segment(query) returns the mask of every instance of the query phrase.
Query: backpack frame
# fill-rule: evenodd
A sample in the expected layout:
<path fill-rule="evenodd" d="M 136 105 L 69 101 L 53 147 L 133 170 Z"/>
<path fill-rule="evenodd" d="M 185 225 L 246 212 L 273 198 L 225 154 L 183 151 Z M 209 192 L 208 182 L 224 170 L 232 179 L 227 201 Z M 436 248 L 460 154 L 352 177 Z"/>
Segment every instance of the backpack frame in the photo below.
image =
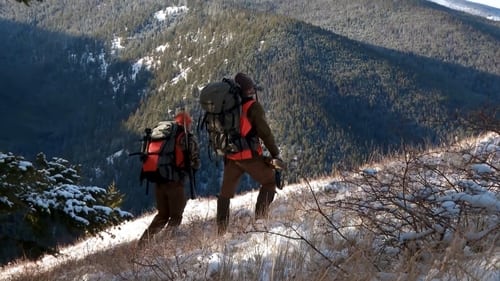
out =
<path fill-rule="evenodd" d="M 240 126 L 241 106 L 242 102 L 240 86 L 233 79 L 224 78 L 222 81 L 209 83 L 201 90 L 199 102 L 205 113 L 201 123 L 201 128 L 205 127 L 208 134 L 209 146 L 217 155 L 224 155 L 230 153 L 235 153 L 240 151 L 242 146 L 242 138 L 240 134 Z"/>

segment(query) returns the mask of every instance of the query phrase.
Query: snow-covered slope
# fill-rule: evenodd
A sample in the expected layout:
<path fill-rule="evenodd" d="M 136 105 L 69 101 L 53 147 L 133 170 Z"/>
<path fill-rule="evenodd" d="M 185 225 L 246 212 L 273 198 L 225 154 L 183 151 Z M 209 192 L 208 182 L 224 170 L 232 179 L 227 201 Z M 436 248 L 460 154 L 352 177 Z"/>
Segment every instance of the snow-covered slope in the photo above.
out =
<path fill-rule="evenodd" d="M 500 0 L 428 0 L 431 2 L 447 7 L 451 9 L 460 11 L 468 13 L 474 15 L 487 18 L 487 19 L 495 21 L 500 21 Z"/>
<path fill-rule="evenodd" d="M 348 219 L 347 225 L 342 225 L 339 238 L 332 233 L 324 236 L 329 224 L 314 222 L 325 219 L 324 215 L 318 216 L 318 208 L 324 208 L 326 218 L 338 225 L 350 217 L 341 208 L 327 207 L 326 202 L 347 202 L 348 198 L 363 191 L 362 185 L 353 185 L 356 178 L 383 180 L 386 169 L 398 174 L 405 169 L 404 156 L 402 162 L 389 159 L 383 163 L 373 163 L 358 171 L 351 172 L 341 178 L 330 178 L 286 186 L 283 190 L 279 190 L 271 208 L 271 218 L 266 222 L 252 222 L 253 212 L 257 191 L 239 195 L 231 200 L 231 228 L 228 234 L 218 238 L 214 236 L 214 218 L 216 211 L 216 198 L 192 199 L 187 204 L 183 223 L 178 234 L 165 240 L 177 247 L 174 258 L 170 252 L 156 262 L 163 264 L 170 259 L 179 259 L 184 272 L 174 278 L 160 277 L 148 267 L 139 268 L 140 276 L 153 280 L 166 280 L 207 280 L 220 273 L 230 260 L 241 266 L 255 266 L 255 256 L 262 256 L 262 272 L 257 272 L 261 280 L 280 280 L 271 278 L 274 264 L 281 257 L 283 248 L 301 253 L 310 249 L 304 241 L 309 242 L 318 234 L 325 239 L 333 235 L 336 241 L 341 240 L 347 236 L 358 237 L 356 222 Z M 500 198 L 498 192 L 498 182 L 490 182 L 498 178 L 500 151 L 500 134 L 490 133 L 478 139 L 466 141 L 468 149 L 455 154 L 451 149 L 430 151 L 414 159 L 424 161 L 424 171 L 418 171 L 418 176 L 426 176 L 425 190 L 444 188 L 424 199 L 436 202 L 436 216 L 445 213 L 453 215 L 469 206 L 476 207 L 492 215 L 488 223 L 495 229 L 499 224 Z M 13 276 L 25 272 L 43 272 L 69 261 L 82 260 L 93 254 L 124 245 L 128 248 L 133 248 L 137 239 L 152 220 L 154 214 L 149 214 L 103 232 L 97 237 L 93 237 L 63 249 L 57 257 L 49 255 L 36 262 L 8 265 L 0 270 L 0 280 L 8 280 Z M 498 247 L 490 250 L 494 255 L 485 260 L 476 260 L 478 255 L 470 252 L 470 246 L 457 250 L 470 257 L 464 260 L 471 269 L 470 273 L 481 277 L 483 281 L 499 280 L 500 270 L 490 265 L 498 263 Z M 351 255 L 348 248 L 336 250 L 323 240 L 308 256 L 304 269 L 310 264 L 316 264 L 324 259 L 341 263 Z M 117 280 L 112 273 L 103 271 L 92 259 L 86 265 L 85 280 Z M 453 273 L 442 269 L 431 268 L 420 280 L 458 280 L 451 277 Z M 182 245 L 184 240 L 202 239 L 200 233 L 206 236 L 210 246 L 205 245 L 202 250 L 196 246 L 188 252 Z M 370 280 L 399 280 L 406 273 L 384 270 Z M 401 233 L 400 239 L 420 237 L 421 233 L 409 231 Z M 321 205 L 311 198 L 311 193 L 322 194 Z M 130 275 L 132 279 L 137 272 L 121 272 L 121 277 Z M 294 264 L 285 263 L 286 270 L 295 271 Z M 482 175 L 488 175 L 489 182 L 477 180 Z M 152 262 L 141 253 L 136 258 Z M 468 237 L 485 233 L 471 231 Z M 482 155 L 487 155 L 485 162 L 479 164 Z M 265 228 L 256 230 L 255 223 Z M 373 247 L 380 247 L 374 239 Z M 445 170 L 438 168 L 445 166 L 451 169 Z M 445 279 L 432 279 L 438 275 Z M 455 170 L 454 166 L 465 168 Z M 460 189 L 465 183 L 467 188 Z M 408 196 L 420 196 L 415 193 Z M 480 267 L 476 267 L 477 263 L 482 263 Z"/>

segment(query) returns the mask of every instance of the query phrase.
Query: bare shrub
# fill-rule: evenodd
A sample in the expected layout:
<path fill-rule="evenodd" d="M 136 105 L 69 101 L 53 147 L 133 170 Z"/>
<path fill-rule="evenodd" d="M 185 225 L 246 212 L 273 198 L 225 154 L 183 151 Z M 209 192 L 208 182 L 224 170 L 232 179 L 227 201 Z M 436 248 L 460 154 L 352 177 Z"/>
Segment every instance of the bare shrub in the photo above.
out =
<path fill-rule="evenodd" d="M 352 220 L 361 233 L 370 233 L 373 238 L 373 265 L 380 269 L 398 259 L 402 260 L 407 272 L 411 272 L 413 261 L 439 263 L 441 267 L 454 268 L 449 264 L 465 262 L 466 258 L 462 258 L 464 249 L 479 252 L 487 251 L 497 242 L 498 236 L 500 207 L 496 201 L 488 201 L 486 195 L 498 196 L 499 188 L 499 172 L 500 154 L 497 149 L 489 149 L 499 144 L 485 143 L 475 147 L 454 147 L 436 152 L 425 152 L 408 151 L 399 159 L 381 169 L 365 169 L 353 176 L 346 176 L 331 185 L 354 191 L 351 195 L 325 202 L 325 206 L 343 210 Z M 337 231 L 343 227 L 325 217 L 332 229 Z M 443 258 L 449 255 L 454 258 Z"/>

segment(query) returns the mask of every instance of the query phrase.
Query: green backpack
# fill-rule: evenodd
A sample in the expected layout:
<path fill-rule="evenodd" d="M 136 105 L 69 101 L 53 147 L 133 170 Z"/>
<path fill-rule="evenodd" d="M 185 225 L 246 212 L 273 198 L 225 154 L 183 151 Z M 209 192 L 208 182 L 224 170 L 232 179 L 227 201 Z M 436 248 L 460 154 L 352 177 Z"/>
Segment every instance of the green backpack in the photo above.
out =
<path fill-rule="evenodd" d="M 205 127 L 208 134 L 209 141 L 209 145 L 217 155 L 224 155 L 228 153 L 234 153 L 240 151 L 242 138 L 240 134 L 240 120 L 242 99 L 240 86 L 233 79 L 224 78 L 222 81 L 212 82 L 206 85 L 201 91 L 199 99 L 200 104 L 205 113 L 201 123 L 201 128 Z"/>

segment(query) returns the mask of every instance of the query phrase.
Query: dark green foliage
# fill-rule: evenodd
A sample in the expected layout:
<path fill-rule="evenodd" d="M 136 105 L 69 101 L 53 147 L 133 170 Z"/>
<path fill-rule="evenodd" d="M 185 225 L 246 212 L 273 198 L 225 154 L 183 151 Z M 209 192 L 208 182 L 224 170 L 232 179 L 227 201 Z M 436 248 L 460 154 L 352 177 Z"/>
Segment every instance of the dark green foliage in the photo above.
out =
<path fill-rule="evenodd" d="M 0 240 L 2 244 L 0 255 L 0 263 L 4 263 L 18 257 L 35 258 L 45 253 L 55 253 L 57 245 L 66 242 L 70 242 L 85 234 L 94 234 L 110 226 L 118 224 L 124 220 L 131 217 L 131 213 L 123 212 L 118 208 L 121 202 L 122 196 L 112 187 L 108 190 L 93 186 L 83 186 L 77 185 L 80 178 L 77 167 L 71 164 L 67 160 L 59 158 L 52 158 L 49 162 L 42 153 L 38 154 L 34 163 L 27 161 L 22 157 L 16 156 L 11 153 L 5 154 L 0 152 Z"/>
<path fill-rule="evenodd" d="M 18 2 L 23 3 L 28 6 L 29 6 L 29 4 L 33 1 L 29 0 L 15 0 Z M 42 2 L 43 2 L 43 0 L 37 0 L 35 1 Z"/>

